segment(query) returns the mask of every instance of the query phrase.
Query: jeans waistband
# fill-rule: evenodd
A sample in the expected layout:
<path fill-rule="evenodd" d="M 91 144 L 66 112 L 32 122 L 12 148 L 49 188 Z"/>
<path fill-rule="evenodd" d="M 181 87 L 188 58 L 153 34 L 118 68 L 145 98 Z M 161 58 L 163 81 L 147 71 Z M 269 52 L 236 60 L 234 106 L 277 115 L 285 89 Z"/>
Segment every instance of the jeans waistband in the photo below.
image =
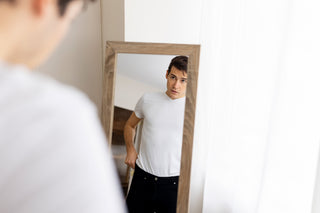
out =
<path fill-rule="evenodd" d="M 161 184 L 178 184 L 179 178 L 179 176 L 162 177 L 156 176 L 147 172 L 146 172 L 139 167 L 138 167 L 136 163 L 135 168 L 134 174 L 137 178 L 141 179 L 142 178 L 144 179 L 142 180 L 149 181 Z"/>

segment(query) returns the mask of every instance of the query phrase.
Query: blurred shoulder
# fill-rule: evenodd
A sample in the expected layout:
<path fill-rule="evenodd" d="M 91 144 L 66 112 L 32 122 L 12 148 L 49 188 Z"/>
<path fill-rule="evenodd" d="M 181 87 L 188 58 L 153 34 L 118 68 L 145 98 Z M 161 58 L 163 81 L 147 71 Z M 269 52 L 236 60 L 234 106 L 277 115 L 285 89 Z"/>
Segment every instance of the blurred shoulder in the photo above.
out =
<path fill-rule="evenodd" d="M 23 106 L 25 110 L 32 109 L 46 110 L 63 111 L 70 111 L 70 113 L 83 110 L 88 111 L 96 111 L 96 107 L 94 105 L 84 93 L 71 86 L 65 85 L 49 77 L 39 73 L 29 71 L 23 67 L 15 66 L 11 66 L 4 70 L 0 70 L 0 105 L 5 105 L 4 107 L 8 109 Z"/>
<path fill-rule="evenodd" d="M 50 128 L 53 133 L 54 130 L 74 135 L 75 130 L 79 132 L 85 129 L 92 130 L 92 132 L 98 132 L 101 137 L 100 125 L 96 107 L 84 93 L 70 86 L 65 85 L 49 77 L 35 72 L 31 72 L 23 67 L 16 66 L 12 66 L 5 69 L 0 69 L 0 113 L 1 117 L 0 122 L 6 124 L 6 129 L 22 129 L 28 132 L 33 131 L 40 126 Z M 24 128 L 28 125 L 28 129 Z"/>

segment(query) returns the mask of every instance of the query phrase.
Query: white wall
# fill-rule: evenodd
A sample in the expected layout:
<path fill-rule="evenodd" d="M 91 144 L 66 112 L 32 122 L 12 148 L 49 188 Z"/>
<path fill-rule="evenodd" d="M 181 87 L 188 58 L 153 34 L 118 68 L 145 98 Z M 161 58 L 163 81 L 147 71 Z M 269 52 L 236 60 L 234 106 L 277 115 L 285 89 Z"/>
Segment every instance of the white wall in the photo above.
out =
<path fill-rule="evenodd" d="M 128 109 L 133 111 L 136 104 L 140 97 L 146 92 L 156 92 L 160 91 L 159 89 L 147 84 L 135 80 L 124 75 L 118 74 L 116 76 L 115 94 L 114 105 L 123 108 Z"/>
<path fill-rule="evenodd" d="M 320 212 L 320 152 L 319 150 L 318 155 L 319 156 L 318 163 L 317 174 L 315 183 L 314 194 L 313 200 L 312 213 L 316 213 Z"/>
<path fill-rule="evenodd" d="M 159 1 L 141 0 L 125 0 L 125 41 L 157 42 L 180 43 L 190 44 L 199 42 L 199 35 L 201 14 L 200 16 L 201 6 L 200 1 L 190 0 L 163 0 Z"/>
<path fill-rule="evenodd" d="M 142 95 L 147 92 L 166 92 L 166 80 L 165 76 L 168 65 L 173 56 L 163 55 L 130 54 L 124 54 L 122 53 L 117 55 L 116 75 L 115 92 L 115 98 L 114 102 L 115 106 L 121 107 L 126 109 L 133 110 L 137 102 Z"/>
<path fill-rule="evenodd" d="M 116 74 L 120 73 L 138 81 L 143 82 L 147 84 L 152 85 L 162 90 L 166 90 L 166 72 L 170 63 L 172 59 L 176 55 L 166 55 L 144 54 L 127 54 L 121 53 L 117 55 Z"/>

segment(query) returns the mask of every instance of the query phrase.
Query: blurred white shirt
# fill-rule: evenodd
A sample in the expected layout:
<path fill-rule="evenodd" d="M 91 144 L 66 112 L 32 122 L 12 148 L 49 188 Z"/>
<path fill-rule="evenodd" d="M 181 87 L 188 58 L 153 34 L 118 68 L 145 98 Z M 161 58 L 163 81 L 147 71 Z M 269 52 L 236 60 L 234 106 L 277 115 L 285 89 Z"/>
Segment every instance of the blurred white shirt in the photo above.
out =
<path fill-rule="evenodd" d="M 124 200 L 116 173 L 98 117 L 95 107 L 85 95 L 70 87 L 65 86 L 53 80 L 32 72 L 21 66 L 13 66 L 0 62 L 0 213 L 47 213 L 51 212 L 68 213 L 117 213 L 126 212 Z"/>

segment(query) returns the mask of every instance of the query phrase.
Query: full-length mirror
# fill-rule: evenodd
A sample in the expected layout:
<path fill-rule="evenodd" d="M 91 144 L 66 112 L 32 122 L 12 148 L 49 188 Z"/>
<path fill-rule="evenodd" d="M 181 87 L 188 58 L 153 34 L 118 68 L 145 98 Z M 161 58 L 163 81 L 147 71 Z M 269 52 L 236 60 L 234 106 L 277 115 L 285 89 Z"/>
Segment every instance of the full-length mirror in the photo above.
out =
<path fill-rule="evenodd" d="M 199 45 L 124 42 L 107 42 L 104 78 L 104 90 L 102 112 L 102 121 L 116 164 L 124 195 L 128 192 L 127 204 L 133 212 L 149 211 L 164 212 L 188 212 L 188 204 L 194 123 L 199 57 Z M 142 196 L 147 195 L 147 200 Z M 141 186 L 141 182 L 146 185 Z"/>

